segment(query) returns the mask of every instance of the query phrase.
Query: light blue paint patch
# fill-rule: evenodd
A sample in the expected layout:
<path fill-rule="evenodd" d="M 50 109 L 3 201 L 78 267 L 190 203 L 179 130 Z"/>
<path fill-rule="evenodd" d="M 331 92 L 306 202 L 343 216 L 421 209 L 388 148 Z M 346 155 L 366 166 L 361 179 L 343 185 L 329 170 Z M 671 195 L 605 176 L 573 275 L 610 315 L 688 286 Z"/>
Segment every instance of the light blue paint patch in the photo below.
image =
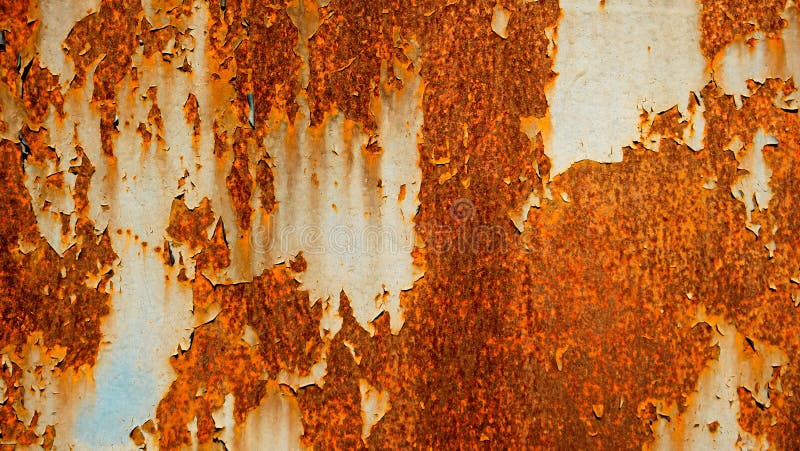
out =
<path fill-rule="evenodd" d="M 91 399 L 85 400 L 76 421 L 75 435 L 78 442 L 93 448 L 126 445 L 131 445 L 129 434 L 134 427 L 146 421 L 154 406 L 148 398 L 154 393 L 158 393 L 158 384 L 155 376 L 148 371 L 143 361 L 150 356 L 144 355 L 145 349 L 138 349 L 129 342 L 122 346 L 112 345 L 106 360 L 107 364 L 97 367 L 95 372 L 96 388 L 95 396 Z"/>
<path fill-rule="evenodd" d="M 115 330 L 105 339 L 112 341 L 100 353 L 95 371 L 95 392 L 93 397 L 85 399 L 80 407 L 74 431 L 77 442 L 89 448 L 129 448 L 132 444 L 129 435 L 133 428 L 151 418 L 164 388 L 168 387 L 171 381 L 166 379 L 158 359 L 161 351 L 159 340 L 161 328 L 168 322 L 164 313 L 165 294 L 163 289 L 155 291 L 154 287 L 163 287 L 164 270 L 150 263 L 132 246 L 122 246 L 120 258 L 126 263 L 119 268 L 119 281 L 120 291 L 112 297 L 113 309 L 111 327 Z"/>

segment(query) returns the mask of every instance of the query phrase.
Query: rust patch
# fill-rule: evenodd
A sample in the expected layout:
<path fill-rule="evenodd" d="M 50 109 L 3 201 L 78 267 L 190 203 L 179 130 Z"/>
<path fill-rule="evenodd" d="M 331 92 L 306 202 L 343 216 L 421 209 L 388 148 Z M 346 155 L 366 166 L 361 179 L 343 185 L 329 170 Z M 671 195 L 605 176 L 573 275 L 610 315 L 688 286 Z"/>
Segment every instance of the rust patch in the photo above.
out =
<path fill-rule="evenodd" d="M 29 196 L 23 185 L 19 146 L 5 140 L 2 144 L 2 196 L 10 219 L 2 221 L 2 250 L 0 256 L 4 270 L 2 274 L 2 318 L 4 326 L 0 332 L 0 343 L 18 346 L 26 342 L 28 335 L 36 331 L 42 331 L 44 343 L 48 346 L 62 346 L 68 349 L 65 365 L 75 367 L 94 364 L 101 336 L 99 323 L 108 313 L 108 283 L 113 273 L 111 266 L 117 257 L 110 246 L 108 233 L 96 234 L 92 223 L 85 218 L 86 198 L 86 186 L 94 169 L 84 156 L 80 165 L 70 169 L 77 177 L 76 204 L 81 207 L 76 230 L 80 244 L 67 250 L 62 258 L 39 235 L 31 208 Z M 30 134 L 28 140 L 34 150 L 43 147 L 37 134 Z M 87 286 L 87 278 L 98 277 L 96 286 Z M 20 248 L 21 243 L 32 248 L 23 253 Z"/>
<path fill-rule="evenodd" d="M 226 179 L 226 185 L 231 196 L 233 205 L 236 212 L 236 218 L 237 224 L 242 230 L 246 230 L 250 228 L 251 217 L 253 212 L 250 202 L 253 190 L 253 178 L 250 172 L 249 166 L 248 148 L 253 142 L 252 138 L 248 139 L 244 136 L 251 135 L 242 128 L 238 128 L 234 136 L 233 150 L 234 158 L 232 167 L 230 172 Z M 262 173 L 262 178 L 265 177 Z"/>
<path fill-rule="evenodd" d="M 175 199 L 173 202 L 170 217 L 170 221 L 167 231 L 168 235 L 178 242 L 187 244 L 192 249 L 197 249 L 207 242 L 207 231 L 212 224 L 215 218 L 208 199 L 204 198 L 196 209 L 190 210 L 182 199 Z"/>
<path fill-rule="evenodd" d="M 142 10 L 141 2 L 133 0 L 104 0 L 96 13 L 91 14 L 75 24 L 65 42 L 68 55 L 75 65 L 76 79 L 72 82 L 81 85 L 85 84 L 85 77 L 91 65 L 98 59 L 102 59 L 94 74 L 94 85 L 93 100 L 100 102 L 113 102 L 115 95 L 115 87 L 124 77 L 131 67 L 131 56 L 134 50 L 139 44 L 138 40 Z"/>
<path fill-rule="evenodd" d="M 270 214 L 275 207 L 276 201 L 274 191 L 274 177 L 267 161 L 262 159 L 258 163 L 256 167 L 256 174 L 255 181 L 258 187 L 261 191 L 261 204 L 265 212 Z"/>
<path fill-rule="evenodd" d="M 757 2 L 743 2 L 736 0 L 702 0 L 701 22 L 699 25 L 702 31 L 701 48 L 708 61 L 713 61 L 719 52 L 738 37 L 746 35 L 756 31 L 761 31 L 770 36 L 775 36 L 787 25 L 781 16 L 787 0 L 772 0 Z"/>
<path fill-rule="evenodd" d="M 0 180 L 0 196 L 4 201 L 7 216 L 0 224 L 0 264 L 3 269 L 0 277 L 0 349 L 4 357 L 0 369 L 7 399 L 0 407 L 0 436 L 5 443 L 38 444 L 50 449 L 55 432 L 53 426 L 46 426 L 43 436 L 36 435 L 37 419 L 42 412 L 25 409 L 24 400 L 25 385 L 17 382 L 23 371 L 19 365 L 26 361 L 25 346 L 34 334 L 39 334 L 41 343 L 50 354 L 58 356 L 60 368 L 92 367 L 95 363 L 102 338 L 100 326 L 109 309 L 110 280 L 113 275 L 112 266 L 117 257 L 111 248 L 108 232 L 96 233 L 92 222 L 86 219 L 88 207 L 87 194 L 88 184 L 94 169 L 78 147 L 79 162 L 69 170 L 76 178 L 74 197 L 78 218 L 75 230 L 79 241 L 60 257 L 38 233 L 29 195 L 24 186 L 20 146 L 5 140 L 0 145 Z M 27 133 L 27 140 L 32 150 L 31 164 L 43 153 L 42 133 Z M 23 355 L 15 363 L 5 362 L 8 355 Z M 30 423 L 23 422 L 21 412 L 34 414 Z"/>
<path fill-rule="evenodd" d="M 200 116 L 198 111 L 199 105 L 196 97 L 194 94 L 190 93 L 184 105 L 184 112 L 187 122 L 192 125 L 193 141 L 196 146 L 200 137 Z"/>
<path fill-rule="evenodd" d="M 192 284 L 195 311 L 207 308 L 213 304 L 219 304 L 221 311 L 211 322 L 195 328 L 190 349 L 174 358 L 172 364 L 179 376 L 160 403 L 157 411 L 159 442 L 162 449 L 176 449 L 189 443 L 190 437 L 186 425 L 197 417 L 197 438 L 200 444 L 208 443 L 219 435 L 210 413 L 222 406 L 226 393 L 235 394 L 235 416 L 237 423 L 243 422 L 246 413 L 258 405 L 265 394 L 265 381 L 277 375 L 281 370 L 298 371 L 303 375 L 318 358 L 322 344 L 318 331 L 318 325 L 321 312 L 320 307 L 310 307 L 307 293 L 298 290 L 298 284 L 287 269 L 279 267 L 256 278 L 252 283 L 216 287 L 199 274 Z M 255 330 L 261 345 L 251 346 L 242 338 L 246 325 Z M 202 270 L 204 263 L 199 258 L 198 269 Z"/>

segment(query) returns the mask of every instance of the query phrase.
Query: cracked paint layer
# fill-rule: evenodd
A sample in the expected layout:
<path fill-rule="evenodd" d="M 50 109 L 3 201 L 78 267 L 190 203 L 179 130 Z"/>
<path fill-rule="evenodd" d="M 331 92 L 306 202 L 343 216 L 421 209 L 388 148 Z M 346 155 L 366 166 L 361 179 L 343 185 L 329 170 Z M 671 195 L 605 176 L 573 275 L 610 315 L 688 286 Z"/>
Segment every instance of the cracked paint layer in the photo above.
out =
<path fill-rule="evenodd" d="M 800 446 L 798 383 L 800 279 L 797 80 L 798 15 L 796 2 L 719 0 L 436 2 L 296 0 L 278 2 L 163 0 L 28 1 L 0 3 L 0 193 L 6 212 L 0 233 L 0 446 L 54 449 L 116 449 L 499 448 L 792 449 Z"/>

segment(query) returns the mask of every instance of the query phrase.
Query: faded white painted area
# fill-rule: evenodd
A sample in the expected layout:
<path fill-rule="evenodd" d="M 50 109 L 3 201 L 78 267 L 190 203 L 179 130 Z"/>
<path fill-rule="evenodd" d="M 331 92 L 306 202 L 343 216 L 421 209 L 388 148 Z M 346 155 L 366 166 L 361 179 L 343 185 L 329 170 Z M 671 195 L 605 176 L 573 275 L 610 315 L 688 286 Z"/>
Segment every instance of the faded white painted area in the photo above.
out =
<path fill-rule="evenodd" d="M 552 161 L 551 176 L 561 174 L 574 163 L 586 159 L 601 162 L 621 162 L 622 148 L 631 144 L 639 138 L 639 118 L 642 111 L 659 113 L 677 105 L 682 113 L 687 112 L 689 93 L 700 90 L 706 82 L 705 61 L 700 49 L 699 3 L 693 0 L 658 0 L 636 1 L 608 1 L 603 8 L 598 2 L 576 1 L 561 4 L 563 15 L 558 26 L 554 71 L 559 74 L 548 94 L 549 110 L 548 121 L 552 129 L 544 128 L 545 152 Z"/>
<path fill-rule="evenodd" d="M 219 437 L 219 438 L 224 444 L 233 444 L 235 424 L 234 410 L 235 396 L 229 392 L 224 399 L 223 405 L 218 409 L 212 412 L 212 418 L 214 422 L 215 428 L 221 431 Z M 227 449 L 231 449 L 229 445 Z"/>
<path fill-rule="evenodd" d="M 359 380 L 359 390 L 361 398 L 361 415 L 363 424 L 362 431 L 362 441 L 366 444 L 371 432 L 372 427 L 376 425 L 391 408 L 389 400 L 389 392 L 384 390 L 380 390 L 371 385 L 368 381 L 363 378 Z"/>
<path fill-rule="evenodd" d="M 303 92 L 295 99 L 301 110 L 290 124 L 284 113 L 273 109 L 266 124 L 267 132 L 264 143 L 272 169 L 277 207 L 271 214 L 266 214 L 260 202 L 261 191 L 255 187 L 250 204 L 254 211 L 251 229 L 246 233 L 239 229 L 232 203 L 226 190 L 213 189 L 224 185 L 233 157 L 220 164 L 213 158 L 203 159 L 213 147 L 213 141 L 204 141 L 212 134 L 204 127 L 201 139 L 200 166 L 216 168 L 212 171 L 202 170 L 195 181 L 196 192 L 191 195 L 195 206 L 203 196 L 211 199 L 215 211 L 224 223 L 231 256 L 231 265 L 218 273 L 205 274 L 213 283 L 231 283 L 248 281 L 274 265 L 288 262 L 301 251 L 309 266 L 298 278 L 314 302 L 323 301 L 325 314 L 320 327 L 322 334 L 338 332 L 343 318 L 338 314 L 340 293 L 344 291 L 350 300 L 356 320 L 365 330 L 372 331 L 371 321 L 383 312 L 389 313 L 393 333 L 399 332 L 404 321 L 399 299 L 401 290 L 410 289 L 422 273 L 413 263 L 411 253 L 416 243 L 413 220 L 417 209 L 421 172 L 417 147 L 422 121 L 421 100 L 424 87 L 419 72 L 418 45 L 413 40 L 397 37 L 416 69 L 408 69 L 404 63 L 392 61 L 394 72 L 403 82 L 403 90 L 387 89 L 387 65 L 382 70 L 380 97 L 371 99 L 370 106 L 378 125 L 376 136 L 367 136 L 360 124 L 347 120 L 341 112 L 332 112 L 322 124 L 311 127 L 308 101 Z M 307 41 L 315 32 L 319 24 L 318 12 L 313 2 L 298 0 L 287 6 L 287 13 L 300 32 L 296 51 L 303 62 L 299 75 L 301 86 L 308 84 Z M 198 94 L 202 126 L 210 127 L 215 121 L 231 132 L 234 125 L 222 110 L 209 113 L 222 99 L 204 99 Z M 265 156 L 250 142 L 248 152 L 252 175 L 257 161 Z M 383 150 L 373 155 L 363 149 L 374 142 Z M 293 385 L 306 383 L 306 379 L 284 374 Z M 229 88 L 211 88 L 211 95 Z M 314 366 L 324 375 L 324 364 Z"/>
<path fill-rule="evenodd" d="M 244 422 L 237 425 L 234 417 L 235 399 L 234 394 L 227 394 L 221 407 L 211 413 L 215 426 L 219 431 L 218 440 L 224 443 L 225 448 L 231 451 L 264 450 L 300 450 L 305 449 L 300 440 L 303 434 L 302 417 L 296 398 L 274 382 L 268 382 L 266 394 L 259 405 L 254 409 L 248 412 Z M 196 424 L 191 424 L 189 428 L 194 449 L 197 449 Z"/>
<path fill-rule="evenodd" d="M 313 385 L 320 387 L 324 387 L 324 377 L 327 373 L 327 361 L 325 360 L 327 355 L 327 348 L 322 360 L 314 363 L 308 370 L 307 374 L 303 375 L 296 369 L 291 371 L 284 369 L 279 372 L 275 379 L 279 383 L 291 387 L 296 391 L 301 388 Z"/>
<path fill-rule="evenodd" d="M 173 199 L 180 193 L 177 182 L 188 171 L 193 175 L 197 170 L 192 164 L 197 158 L 191 138 L 191 129 L 184 118 L 183 107 L 190 92 L 202 92 L 208 85 L 193 83 L 193 75 L 176 70 L 182 62 L 146 64 L 140 54 L 134 56 L 134 64 L 140 68 L 140 80 L 135 82 L 126 77 L 119 86 L 116 100 L 120 132 L 114 143 L 115 164 L 95 150 L 91 161 L 100 161 L 92 185 L 93 199 L 99 199 L 105 208 L 113 248 L 120 258 L 113 281 L 115 289 L 112 293 L 112 312 L 103 324 L 104 339 L 109 343 L 101 348 L 95 371 L 95 398 L 83 404 L 75 432 L 78 441 L 92 447 L 130 444 L 129 433 L 136 426 L 155 417 L 155 408 L 176 376 L 168 358 L 177 352 L 178 344 L 188 342 L 196 321 L 192 314 L 192 293 L 190 285 L 177 282 L 178 269 L 166 266 L 161 255 L 152 249 L 164 243 Z M 157 141 L 155 124 L 149 124 L 154 137 L 146 149 L 137 128 L 140 123 L 148 124 L 147 115 L 154 103 L 159 107 L 164 121 L 163 146 Z M 191 27 L 199 42 L 205 39 L 206 11 L 203 6 L 196 8 Z M 203 54 L 191 53 L 187 56 L 195 69 L 204 65 Z M 157 102 L 146 95 L 149 86 L 158 87 Z"/>
<path fill-rule="evenodd" d="M 71 165 L 70 161 L 75 155 L 73 146 L 55 146 L 57 159 L 47 159 L 40 165 L 32 164 L 30 160 L 26 160 L 24 183 L 31 197 L 31 206 L 36 218 L 38 228 L 41 234 L 58 254 L 62 255 L 70 247 L 76 243 L 75 226 L 78 218 L 75 212 L 75 203 L 73 192 L 75 186 L 76 176 L 69 172 Z M 63 186 L 59 188 L 47 182 L 50 176 L 63 178 Z M 64 235 L 62 228 L 62 215 L 70 216 L 69 231 Z M 54 112 L 51 107 L 46 122 L 49 126 L 53 121 Z"/>
<path fill-rule="evenodd" d="M 688 119 L 688 123 L 683 133 L 682 140 L 692 151 L 701 151 L 704 147 L 705 127 L 706 123 L 704 114 L 705 112 L 705 106 L 700 92 L 694 92 L 690 94 L 696 100 L 696 104 L 689 106 L 689 113 L 685 115 Z"/>
<path fill-rule="evenodd" d="M 750 96 L 750 90 L 747 86 L 747 79 L 762 83 L 768 78 L 780 78 L 785 80 L 792 77 L 796 83 L 800 80 L 800 19 L 795 1 L 789 1 L 782 15 L 787 24 L 780 36 L 770 37 L 760 32 L 738 38 L 727 46 L 717 57 L 714 64 L 714 78 L 718 85 L 728 94 L 734 95 L 735 102 L 740 106 L 742 96 Z"/>
<path fill-rule="evenodd" d="M 360 125 L 347 120 L 341 112 L 330 115 L 322 125 L 311 127 L 307 108 L 301 98 L 301 110 L 295 123 L 289 124 L 281 117 L 273 117 L 265 144 L 272 159 L 277 207 L 271 216 L 261 218 L 260 230 L 255 230 L 255 247 L 275 263 L 287 261 L 301 251 L 309 266 L 298 278 L 313 300 L 321 299 L 325 305 L 322 329 L 334 334 L 340 329 L 342 320 L 338 313 L 340 292 L 344 291 L 350 300 L 356 320 L 365 330 L 372 331 L 371 321 L 384 311 L 389 313 L 393 332 L 398 333 L 404 322 L 399 300 L 400 291 L 410 289 L 419 275 L 411 255 L 415 242 L 413 219 L 416 213 L 421 175 L 417 146 L 422 117 L 420 102 L 423 87 L 418 72 L 405 72 L 396 66 L 397 73 L 402 73 L 404 89 L 400 91 L 382 89 L 380 101 L 372 105 L 378 124 L 378 137 L 372 138 L 362 131 Z M 363 150 L 375 138 L 383 150 L 375 155 Z"/>
<path fill-rule="evenodd" d="M 747 172 L 738 177 L 731 187 L 731 194 L 745 205 L 747 217 L 746 224 L 749 228 L 752 224 L 752 213 L 757 209 L 766 210 L 772 197 L 772 193 L 769 184 L 772 175 L 772 171 L 768 166 L 763 154 L 764 147 L 768 145 L 777 145 L 778 141 L 775 137 L 765 133 L 762 129 L 759 129 L 754 138 L 753 143 L 743 150 L 732 150 L 738 163 L 738 169 Z"/>
<path fill-rule="evenodd" d="M 277 384 L 269 383 L 267 393 L 259 406 L 247 413 L 244 423 L 236 426 L 234 436 L 231 442 L 225 442 L 228 450 L 300 450 L 305 449 L 301 442 L 301 438 L 304 434 L 299 406 L 294 396 L 279 388 Z"/>
<path fill-rule="evenodd" d="M 155 408 L 175 376 L 168 359 L 176 350 L 181 339 L 187 339 L 191 331 L 191 290 L 177 284 L 165 285 L 164 278 L 167 274 L 159 256 L 139 249 L 138 243 L 113 240 L 112 244 L 120 256 L 120 264 L 113 280 L 116 290 L 112 295 L 112 312 L 103 324 L 104 339 L 108 342 L 100 351 L 94 373 L 95 384 L 94 397 L 79 406 L 80 417 L 76 424 L 75 435 L 79 443 L 94 447 L 128 444 L 130 431 L 136 426 L 155 416 Z M 178 275 L 174 272 L 170 275 L 173 279 Z"/>
<path fill-rule="evenodd" d="M 75 229 L 77 218 L 73 193 L 77 177 L 69 172 L 70 168 L 82 164 L 81 160 L 77 160 L 76 139 L 85 147 L 99 144 L 99 114 L 89 106 L 93 87 L 92 75 L 99 60 L 89 68 L 85 87 L 79 90 L 67 88 L 74 75 L 74 64 L 68 63 L 61 45 L 77 21 L 98 8 L 99 1 L 93 0 L 70 3 L 66 7 L 57 1 L 46 0 L 39 3 L 42 23 L 37 46 L 41 65 L 60 77 L 59 82 L 64 93 L 66 120 L 59 120 L 53 107 L 49 108 L 43 124 L 47 132 L 48 145 L 53 148 L 55 160 L 47 160 L 42 167 L 28 162 L 25 166 L 25 184 L 32 200 L 32 206 L 40 233 L 60 256 L 76 242 Z M 46 178 L 61 173 L 64 183 L 60 190 L 46 183 Z M 64 235 L 61 226 L 61 214 L 71 216 L 69 231 Z M 15 102 L 10 102 L 12 120 L 20 120 L 24 117 L 14 107 Z M 20 122 L 10 133 L 14 135 L 23 126 Z M 105 227 L 96 224 L 98 233 Z M 100 209 L 101 205 L 95 205 L 95 209 Z"/>
<path fill-rule="evenodd" d="M 722 450 L 736 449 L 765 449 L 769 447 L 768 437 L 753 435 L 742 429 L 738 422 L 740 407 L 738 388 L 745 387 L 757 402 L 769 408 L 770 403 L 769 392 L 774 368 L 786 365 L 788 361 L 786 354 L 777 348 L 752 340 L 752 347 L 745 336 L 723 318 L 708 316 L 702 308 L 698 313 L 697 321 L 709 324 L 715 330 L 711 346 L 719 346 L 719 357 L 711 361 L 698 380 L 696 391 L 690 395 L 688 409 L 678 417 L 677 405 L 659 406 L 659 420 L 653 426 L 655 437 L 654 450 L 685 449 Z M 708 426 L 718 421 L 718 429 L 713 433 Z"/>

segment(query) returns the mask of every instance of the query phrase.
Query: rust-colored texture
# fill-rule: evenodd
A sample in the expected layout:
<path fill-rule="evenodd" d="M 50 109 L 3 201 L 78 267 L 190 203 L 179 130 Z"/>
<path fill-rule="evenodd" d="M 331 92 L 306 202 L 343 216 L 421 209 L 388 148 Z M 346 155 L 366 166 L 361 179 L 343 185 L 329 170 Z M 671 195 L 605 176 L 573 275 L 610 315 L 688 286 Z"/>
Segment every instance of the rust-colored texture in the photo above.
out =
<path fill-rule="evenodd" d="M 796 81 L 800 75 L 800 15 L 794 0 L 431 1 L 262 0 L 23 0 L 0 2 L 0 255 L 0 448 L 30 445 L 47 449 L 732 449 L 800 449 L 800 122 Z M 672 26 L 692 32 L 677 44 Z"/>

